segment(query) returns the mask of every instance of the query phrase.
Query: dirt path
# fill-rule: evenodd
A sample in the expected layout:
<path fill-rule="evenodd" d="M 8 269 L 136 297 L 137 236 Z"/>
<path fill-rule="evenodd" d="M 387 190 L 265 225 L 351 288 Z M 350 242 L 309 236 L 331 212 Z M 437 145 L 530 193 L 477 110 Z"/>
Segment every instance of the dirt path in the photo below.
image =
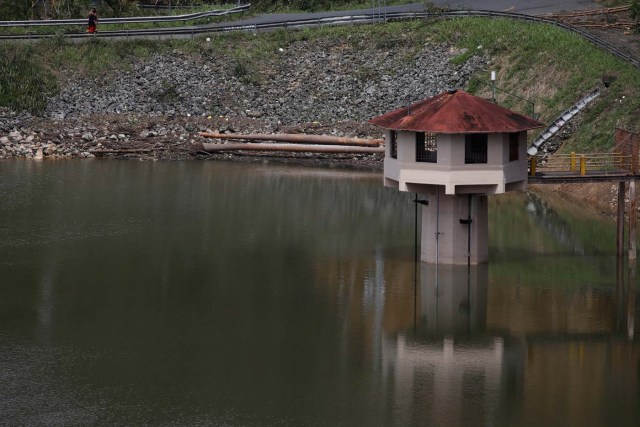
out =
<path fill-rule="evenodd" d="M 584 15 L 579 12 L 572 15 L 571 13 L 564 13 L 550 16 L 560 21 L 581 29 L 617 48 L 636 59 L 640 61 L 640 34 L 637 27 L 633 22 L 629 10 L 618 10 L 619 8 L 605 8 L 599 7 L 598 9 L 606 12 L 595 14 L 588 14 Z"/>

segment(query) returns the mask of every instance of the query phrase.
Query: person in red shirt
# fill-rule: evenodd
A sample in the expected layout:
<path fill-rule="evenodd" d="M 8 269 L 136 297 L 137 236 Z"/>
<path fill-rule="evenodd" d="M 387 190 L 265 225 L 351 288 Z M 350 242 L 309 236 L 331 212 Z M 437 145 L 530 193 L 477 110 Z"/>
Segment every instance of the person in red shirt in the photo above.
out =
<path fill-rule="evenodd" d="M 93 8 L 89 14 L 88 17 L 88 27 L 87 32 L 89 33 L 93 33 L 97 32 L 97 20 L 98 22 L 97 12 L 95 8 Z"/>

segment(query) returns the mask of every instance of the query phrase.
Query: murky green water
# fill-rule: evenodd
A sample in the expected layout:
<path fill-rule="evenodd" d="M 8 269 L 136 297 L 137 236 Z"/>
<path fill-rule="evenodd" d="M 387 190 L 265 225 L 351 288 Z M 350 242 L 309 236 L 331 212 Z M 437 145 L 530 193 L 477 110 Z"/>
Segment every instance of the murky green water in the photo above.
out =
<path fill-rule="evenodd" d="M 490 265 L 470 271 L 422 264 L 413 269 L 414 210 L 410 195 L 383 188 L 379 174 L 338 169 L 316 169 L 267 164 L 200 162 L 170 163 L 99 161 L 0 162 L 0 425 L 122 425 L 313 426 L 638 425 L 640 421 L 640 347 L 635 337 L 635 288 L 616 281 L 614 223 L 525 195 L 495 198 L 490 207 Z"/>

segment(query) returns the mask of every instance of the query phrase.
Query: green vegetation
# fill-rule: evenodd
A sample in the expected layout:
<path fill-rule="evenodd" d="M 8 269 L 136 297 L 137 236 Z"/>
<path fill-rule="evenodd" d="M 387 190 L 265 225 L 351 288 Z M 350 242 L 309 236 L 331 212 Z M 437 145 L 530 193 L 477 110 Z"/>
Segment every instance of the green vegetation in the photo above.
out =
<path fill-rule="evenodd" d="M 636 24 L 636 31 L 640 32 L 640 1 L 638 0 L 634 0 L 631 2 L 630 15 L 632 19 L 633 19 Z"/>
<path fill-rule="evenodd" d="M 3 20 L 63 19 L 84 17 L 91 6 L 91 0 L 61 0 L 53 2 L 42 2 L 31 0 L 16 0 L 14 1 L 6 1 L 0 2 L 0 14 Z M 134 0 L 104 0 L 103 4 L 106 6 L 102 12 L 110 16 L 122 16 L 137 9 L 137 2 Z"/>
<path fill-rule="evenodd" d="M 550 25 L 533 24 L 499 19 L 489 21 L 481 18 L 440 21 L 430 27 L 438 41 L 449 41 L 469 51 L 485 53 L 494 59 L 491 69 L 497 72 L 497 86 L 518 96 L 501 96 L 496 99 L 505 106 L 527 112 L 529 103 L 519 98 L 525 98 L 535 103 L 535 111 L 543 122 L 549 122 L 596 86 L 602 87 L 602 77 L 611 74 L 617 78 L 608 89 L 604 90 L 596 106 L 587 110 L 576 135 L 563 148 L 567 150 L 607 150 L 611 147 L 613 130 L 617 126 L 632 128 L 636 125 L 635 116 L 640 108 L 640 71 L 635 68 L 595 47 L 579 36 Z M 486 97 L 491 96 L 488 69 L 486 74 L 476 76 L 470 83 L 468 90 Z"/>
<path fill-rule="evenodd" d="M 96 39 L 86 43 L 69 43 L 60 38 L 29 45 L 4 46 L 0 50 L 1 90 L 0 105 L 37 112 L 41 110 L 44 100 L 41 94 L 53 93 L 57 74 L 71 70 L 91 74 L 116 72 L 135 58 L 175 50 L 211 61 L 225 61 L 231 73 L 247 83 L 259 85 L 266 75 L 275 52 L 291 43 L 305 41 L 312 44 L 316 41 L 326 44 L 349 45 L 363 52 L 367 49 L 393 50 L 401 54 L 402 61 L 410 61 L 429 43 L 451 43 L 462 52 L 451 61 L 456 64 L 462 64 L 473 55 L 480 54 L 493 58 L 490 67 L 472 78 L 466 90 L 484 97 L 491 97 L 489 71 L 497 71 L 497 102 L 525 113 L 534 101 L 536 114 L 542 122 L 549 122 L 596 86 L 603 87 L 602 80 L 605 75 L 614 77 L 608 89 L 604 89 L 597 103 L 586 111 L 576 135 L 565 144 L 562 150 L 589 151 L 610 149 L 614 128 L 618 126 L 637 131 L 634 120 L 640 108 L 640 71 L 590 44 L 578 36 L 553 26 L 498 19 L 466 18 L 430 22 L 420 21 L 348 27 L 330 27 L 297 31 L 278 31 L 266 34 L 233 33 L 213 36 L 210 43 L 201 39 L 164 42 L 149 41 L 109 42 Z M 375 79 L 377 74 L 369 70 L 353 70 L 358 79 Z M 158 96 L 172 96 L 168 88 Z"/>
<path fill-rule="evenodd" d="M 609 278 L 615 276 L 615 228 L 610 220 L 605 221 L 582 206 L 565 200 L 552 198 L 544 215 L 533 215 L 522 209 L 523 203 L 530 203 L 536 200 L 535 195 L 531 199 L 523 194 L 512 194 L 490 199 L 489 228 L 492 262 L 489 267 L 496 284 L 523 284 L 547 287 L 551 284 L 555 287 L 567 287 L 586 286 L 590 287 L 609 286 Z M 538 208 L 546 204 L 547 197 L 539 200 Z M 577 247 L 584 251 L 584 255 L 576 254 Z"/>
<path fill-rule="evenodd" d="M 30 46 L 22 46 L 0 45 L 0 106 L 5 105 L 17 110 L 24 110 L 36 113 L 42 112 L 47 105 L 47 97 L 56 90 L 56 81 L 45 69 L 41 62 L 31 60 L 38 51 Z"/>

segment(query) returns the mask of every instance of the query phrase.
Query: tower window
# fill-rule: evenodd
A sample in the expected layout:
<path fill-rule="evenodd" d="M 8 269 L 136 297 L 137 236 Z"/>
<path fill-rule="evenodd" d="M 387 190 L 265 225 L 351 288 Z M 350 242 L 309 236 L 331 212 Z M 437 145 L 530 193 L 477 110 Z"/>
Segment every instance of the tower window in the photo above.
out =
<path fill-rule="evenodd" d="M 465 137 L 465 164 L 472 164 L 487 163 L 487 148 L 488 134 L 467 134 Z"/>
<path fill-rule="evenodd" d="M 416 134 L 416 162 L 420 162 L 437 163 L 437 145 L 436 134 L 432 133 L 418 132 Z"/>
<path fill-rule="evenodd" d="M 509 161 L 514 161 L 519 160 L 519 134 L 517 133 L 510 133 L 509 136 Z"/>
<path fill-rule="evenodd" d="M 391 158 L 396 159 L 397 159 L 397 132 L 395 131 L 390 131 L 390 152 Z"/>

